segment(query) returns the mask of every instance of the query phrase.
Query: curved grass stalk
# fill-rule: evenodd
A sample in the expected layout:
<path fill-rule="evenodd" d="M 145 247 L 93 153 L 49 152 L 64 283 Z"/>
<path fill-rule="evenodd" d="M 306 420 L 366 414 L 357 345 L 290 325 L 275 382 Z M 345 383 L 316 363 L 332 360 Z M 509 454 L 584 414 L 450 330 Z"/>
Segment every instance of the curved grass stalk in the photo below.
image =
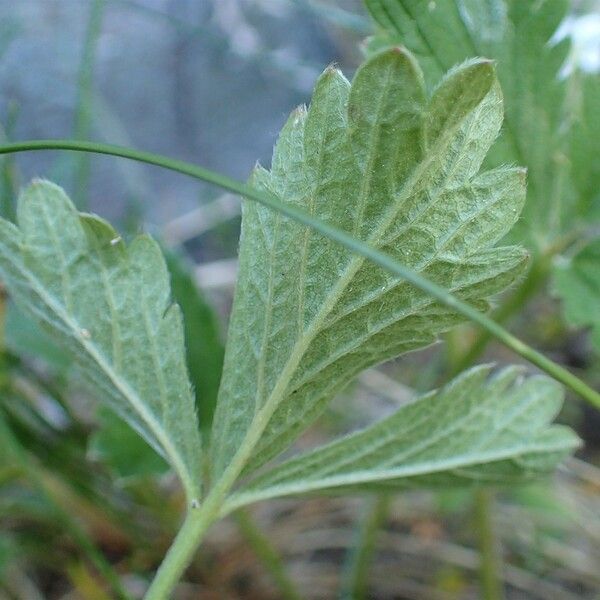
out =
<path fill-rule="evenodd" d="M 266 206 L 309 227 L 387 270 L 391 273 L 404 279 L 448 307 L 475 323 L 514 352 L 575 392 L 595 407 L 600 408 L 600 394 L 567 370 L 523 342 L 487 316 L 412 270 L 334 226 L 310 215 L 297 207 L 281 202 L 277 198 L 263 193 L 248 185 L 194 164 L 152 153 L 102 143 L 71 140 L 34 140 L 8 144 L 0 146 L 0 154 L 45 150 L 67 150 L 116 156 L 165 168 L 223 188 Z"/>
<path fill-rule="evenodd" d="M 257 202 L 290 218 L 316 231 L 407 281 L 444 305 L 479 325 L 482 329 L 519 355 L 574 391 L 591 404 L 600 409 L 600 394 L 567 370 L 530 347 L 487 316 L 412 270 L 334 226 L 311 216 L 301 209 L 281 201 L 250 186 L 199 166 L 160 155 L 107 144 L 69 140 L 34 140 L 0 146 L 0 154 L 40 150 L 64 150 L 111 155 L 165 168 L 218 186 Z M 167 598 L 189 562 L 210 525 L 221 516 L 222 508 L 229 492 L 245 466 L 250 451 L 262 431 L 263 424 L 259 420 L 255 428 L 248 432 L 246 449 L 236 455 L 201 506 L 192 506 L 172 546 L 159 569 L 146 597 L 150 600 Z"/>

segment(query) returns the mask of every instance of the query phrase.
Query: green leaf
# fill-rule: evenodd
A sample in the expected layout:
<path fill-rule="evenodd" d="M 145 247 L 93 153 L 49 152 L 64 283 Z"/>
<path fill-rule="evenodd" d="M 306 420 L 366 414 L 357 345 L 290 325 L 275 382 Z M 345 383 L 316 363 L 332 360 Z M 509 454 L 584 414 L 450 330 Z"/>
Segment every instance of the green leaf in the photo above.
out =
<path fill-rule="evenodd" d="M 174 301 L 180 306 L 183 317 L 187 364 L 194 393 L 196 407 L 203 430 L 210 429 L 221 375 L 224 349 L 219 337 L 217 318 L 212 308 L 203 297 L 194 280 L 193 271 L 184 256 L 171 249 L 163 249 L 171 281 L 171 291 Z M 129 480 L 164 474 L 168 466 L 164 460 L 125 422 L 117 417 L 113 412 L 100 407 L 98 414 L 98 428 L 91 437 L 88 448 L 91 457 L 104 463 L 119 478 Z"/>
<path fill-rule="evenodd" d="M 471 61 L 450 72 L 427 100 L 420 69 L 411 55 L 398 48 L 374 56 L 358 70 L 351 86 L 338 70 L 328 68 L 318 81 L 309 111 L 301 108 L 293 113 L 282 132 L 274 152 L 271 171 L 256 167 L 252 185 L 341 228 L 484 310 L 489 306 L 485 299 L 505 288 L 524 270 L 525 256 L 521 248 L 492 248 L 517 219 L 525 196 L 523 170 L 503 168 L 478 174 L 479 168 L 502 123 L 502 107 L 492 65 L 487 61 Z M 240 250 L 240 269 L 230 326 L 223 379 L 213 428 L 211 463 L 218 476 L 238 453 L 249 471 L 280 452 L 321 413 L 327 402 L 364 368 L 434 342 L 437 335 L 463 319 L 410 284 L 280 214 L 253 203 L 244 202 Z"/>
<path fill-rule="evenodd" d="M 475 56 L 485 56 L 497 61 L 498 77 L 505 97 L 506 115 L 501 137 L 490 153 L 486 164 L 493 166 L 512 162 L 528 168 L 528 198 L 522 218 L 514 233 L 535 250 L 542 249 L 571 227 L 574 219 L 572 192 L 568 186 L 568 158 L 564 155 L 568 129 L 565 122 L 567 81 L 557 76 L 569 50 L 569 40 L 555 44 L 550 41 L 569 8 L 568 0 L 438 0 L 430 2 L 419 0 L 366 0 L 367 8 L 382 30 L 370 43 L 371 51 L 402 43 L 417 55 L 430 88 L 451 65 Z"/>
<path fill-rule="evenodd" d="M 193 271 L 185 258 L 170 249 L 165 255 L 170 274 L 172 294 L 174 299 L 180 307 L 183 315 L 187 363 L 189 374 L 196 398 L 196 406 L 203 432 L 209 433 L 216 403 L 223 366 L 224 347 L 220 337 L 219 326 L 215 312 L 202 295 L 194 279 Z"/>
<path fill-rule="evenodd" d="M 478 484 L 510 484 L 526 481 L 552 471 L 556 464 L 580 445 L 577 436 L 568 428 L 549 424 L 560 408 L 563 398 L 562 386 L 545 376 L 522 377 L 521 370 L 515 367 L 507 368 L 488 378 L 491 366 L 480 366 L 464 373 L 441 389 L 421 397 L 400 409 L 389 417 L 359 432 L 312 451 L 290 459 L 248 483 L 229 500 L 231 507 L 269 498 L 296 494 L 397 489 L 420 487 L 445 487 Z"/>
<path fill-rule="evenodd" d="M 577 190 L 578 205 L 576 213 L 587 218 L 583 224 L 592 235 L 600 236 L 600 114 L 598 110 L 600 103 L 600 76 L 577 73 L 574 77 L 581 81 L 578 113 L 572 129 L 570 150 L 572 168 L 571 172 L 573 184 Z M 553 289 L 563 301 L 563 309 L 565 320 L 573 327 L 592 327 L 592 342 L 596 349 L 600 352 L 600 318 L 597 308 L 600 304 L 600 237 L 595 238 L 571 257 L 562 257 L 558 260 L 553 272 Z"/>
<path fill-rule="evenodd" d="M 183 329 L 179 307 L 171 303 L 167 269 L 157 244 L 147 236 L 138 236 L 128 248 L 109 224 L 95 216 L 79 214 L 61 189 L 48 182 L 36 181 L 21 194 L 18 204 L 18 227 L 0 219 L 0 276 L 20 309 L 45 327 L 55 340 L 68 350 L 90 390 L 114 409 L 159 452 L 165 457 L 180 476 L 189 498 L 196 498 L 200 492 L 200 439 L 192 392 L 185 365 Z"/>
<path fill-rule="evenodd" d="M 578 191 L 578 205 L 577 213 L 583 215 L 590 215 L 592 220 L 600 224 L 600 110 L 600 74 L 584 75 L 579 73 L 574 76 L 581 79 L 580 89 L 581 93 L 578 113 L 572 130 L 571 145 L 572 179 Z"/>
<path fill-rule="evenodd" d="M 39 325 L 15 306 L 14 302 L 7 302 L 5 318 L 5 340 L 7 348 L 12 352 L 21 356 L 25 356 L 44 361 L 47 367 L 51 367 L 56 373 L 63 373 L 68 369 L 70 361 L 68 354 L 59 346 L 51 338 Z"/>
<path fill-rule="evenodd" d="M 600 351 L 600 283 L 600 238 L 596 238 L 569 260 L 559 262 L 554 269 L 554 289 L 563 301 L 563 310 L 568 323 L 576 327 L 592 327 L 592 341 L 597 350 Z"/>
<path fill-rule="evenodd" d="M 117 478 L 124 479 L 136 479 L 163 474 L 168 469 L 168 465 L 158 453 L 124 421 L 112 411 L 100 406 L 98 413 L 98 428 L 90 437 L 88 445 L 88 453 L 91 459 L 102 461 Z"/>

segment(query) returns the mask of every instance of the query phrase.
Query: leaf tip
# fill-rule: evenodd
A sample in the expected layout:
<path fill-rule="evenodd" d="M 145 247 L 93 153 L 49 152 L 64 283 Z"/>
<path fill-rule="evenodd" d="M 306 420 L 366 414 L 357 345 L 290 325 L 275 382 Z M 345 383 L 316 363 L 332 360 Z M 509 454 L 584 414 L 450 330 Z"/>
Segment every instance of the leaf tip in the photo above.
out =
<path fill-rule="evenodd" d="M 476 57 L 477 58 L 468 59 L 455 67 L 448 72 L 447 77 L 457 73 L 461 73 L 473 84 L 477 82 L 488 91 L 491 87 L 496 79 L 496 61 L 491 59 Z"/>
<path fill-rule="evenodd" d="M 64 191 L 61 187 L 54 183 L 44 178 L 38 177 L 34 177 L 21 191 L 20 197 L 27 198 L 29 194 L 41 191 L 45 189 L 65 195 Z"/>
<path fill-rule="evenodd" d="M 296 118 L 300 118 L 304 117 L 307 111 L 307 108 L 305 104 L 303 104 L 298 106 L 292 111 L 291 116 L 295 117 Z"/>
<path fill-rule="evenodd" d="M 420 73 L 421 71 L 418 62 L 410 50 L 409 50 L 404 46 L 398 44 L 382 50 L 373 55 L 365 64 L 368 64 L 379 61 L 391 60 L 406 64 L 412 69 Z"/>

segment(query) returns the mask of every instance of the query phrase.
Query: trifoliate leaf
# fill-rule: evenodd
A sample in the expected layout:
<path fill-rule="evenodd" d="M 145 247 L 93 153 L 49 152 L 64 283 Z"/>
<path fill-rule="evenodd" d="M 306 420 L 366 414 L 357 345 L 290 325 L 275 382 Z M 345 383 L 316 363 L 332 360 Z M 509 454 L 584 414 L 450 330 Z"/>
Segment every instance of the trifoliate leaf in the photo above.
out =
<path fill-rule="evenodd" d="M 570 429 L 557 425 L 548 425 L 560 408 L 563 398 L 562 386 L 545 376 L 522 377 L 518 368 L 508 368 L 489 378 L 490 366 L 481 366 L 464 373 L 443 388 L 419 398 L 378 423 L 325 446 L 286 461 L 248 483 L 230 499 L 230 506 L 237 506 L 263 499 L 296 494 L 394 489 L 441 486 L 445 487 L 475 484 L 510 484 L 529 480 L 553 470 L 558 462 L 579 445 L 579 440 Z"/>
<path fill-rule="evenodd" d="M 192 392 L 185 365 L 183 330 L 179 308 L 171 303 L 168 273 L 158 245 L 147 236 L 139 236 L 128 248 L 109 224 L 95 216 L 79 214 L 61 189 L 48 182 L 36 181 L 23 192 L 18 203 L 18 226 L 0 219 L 0 277 L 22 311 L 42 324 L 57 342 L 69 350 L 85 382 L 96 396 L 114 409 L 169 461 L 180 477 L 189 497 L 196 498 L 200 490 L 200 439 Z"/>
<path fill-rule="evenodd" d="M 508 163 L 523 165 L 528 168 L 528 201 L 515 233 L 533 249 L 543 249 L 562 233 L 569 230 L 577 216 L 572 200 L 574 196 L 567 186 L 569 161 L 565 153 L 567 134 L 565 106 L 567 82 L 558 75 L 569 50 L 568 38 L 554 44 L 552 39 L 569 8 L 568 0 L 434 0 L 366 0 L 366 6 L 382 30 L 370 43 L 371 51 L 402 43 L 418 57 L 430 88 L 453 65 L 473 56 L 484 56 L 497 61 L 498 76 L 505 98 L 506 116 L 501 137 L 490 153 L 486 164 L 493 166 Z"/>
<path fill-rule="evenodd" d="M 524 268 L 524 251 L 514 247 L 492 248 L 517 220 L 524 198 L 524 171 L 504 168 L 478 174 L 479 168 L 502 123 L 502 104 L 492 64 L 483 60 L 469 61 L 447 75 L 428 100 L 420 70 L 411 54 L 397 48 L 372 57 L 358 71 L 351 85 L 338 70 L 329 67 L 318 81 L 309 110 L 295 110 L 282 131 L 274 153 L 271 172 L 257 166 L 252 178 L 252 185 L 341 228 L 386 253 L 483 310 L 487 308 L 486 298 L 506 288 Z M 328 401 L 362 369 L 433 342 L 439 334 L 463 319 L 409 284 L 302 225 L 257 204 L 244 203 L 239 274 L 228 339 L 223 379 L 213 428 L 211 464 L 219 475 L 238 451 L 255 468 L 282 450 L 321 413 Z"/>
<path fill-rule="evenodd" d="M 554 287 L 563 302 L 563 309 L 567 322 L 576 327 L 592 327 L 592 342 L 600 353 L 600 238 L 596 238 L 569 260 L 559 262 L 554 270 Z"/>

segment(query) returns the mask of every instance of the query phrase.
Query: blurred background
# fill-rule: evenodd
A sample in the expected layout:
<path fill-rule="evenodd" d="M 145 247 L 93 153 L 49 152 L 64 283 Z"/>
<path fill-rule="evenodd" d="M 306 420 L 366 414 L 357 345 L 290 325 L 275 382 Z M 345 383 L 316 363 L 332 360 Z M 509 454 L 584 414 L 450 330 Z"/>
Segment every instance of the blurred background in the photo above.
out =
<path fill-rule="evenodd" d="M 317 75 L 334 62 L 350 77 L 362 58 L 361 43 L 374 29 L 360 0 L 0 0 L 0 137 L 5 141 L 50 138 L 92 139 L 151 151 L 192 162 L 243 180 L 257 161 L 268 166 L 276 135 L 294 106 L 308 102 Z M 3 303 L 1 401 L 7 460 L 0 467 L 0 598 L 102 599 L 120 596 L 119 587 L 139 598 L 176 530 L 181 513 L 181 496 L 161 461 L 126 429 L 80 394 L 69 377 L 67 359 L 11 306 Z M 369 598 L 477 599 L 476 534 L 468 492 L 407 494 L 392 498 L 270 502 L 214 528 L 206 547 L 178 590 L 178 598 L 333 598 L 343 594 L 344 573 L 356 565 L 354 542 L 367 525 L 382 522 L 370 573 Z M 3 215 L 11 216 L 17 191 L 33 177 L 46 177 L 63 186 L 79 207 L 110 219 L 127 237 L 146 230 L 161 239 L 168 253 L 177 299 L 196 313 L 207 339 L 194 347 L 204 372 L 191 374 L 204 384 L 218 373 L 236 270 L 239 199 L 180 175 L 115 158 L 59 152 L 38 152 L 0 158 L 0 195 Z M 494 516 L 506 565 L 502 574 L 508 598 L 600 599 L 600 474 L 598 421 L 577 403 L 569 403 L 560 419 L 576 427 L 589 445 L 552 480 L 498 495 Z M 309 444 L 382 416 L 421 389 L 430 389 L 441 354 L 439 347 L 366 373 L 300 443 Z M 587 358 L 585 335 L 557 324 L 556 301 L 546 296 L 536 299 L 519 321 L 521 335 L 540 349 L 577 368 L 597 368 L 598 362 Z M 556 36 L 572 36 L 573 47 L 564 72 L 577 68 L 590 72 L 600 71 L 600 2 L 576 1 Z M 514 363 L 514 357 L 493 345 L 485 358 Z M 300 593 L 290 590 L 280 559 Z M 460 331 L 449 343 L 460 343 Z"/>
<path fill-rule="evenodd" d="M 104 0 L 26 0 L 22 2 L 0 1 L 0 112 L 11 125 L 7 134 L 16 138 L 87 137 L 131 145 L 192 161 L 244 180 L 257 159 L 268 163 L 276 135 L 292 107 L 307 101 L 316 77 L 330 61 L 351 72 L 360 58 L 358 44 L 371 28 L 359 1 L 342 3 L 344 8 L 300 1 L 274 0 Z M 85 187 L 81 181 L 79 158 L 42 154 L 18 158 L 23 180 L 35 174 L 53 175 L 73 194 L 83 195 L 84 188 L 91 207 L 113 218 L 126 218 L 128 210 L 142 212 L 146 221 L 157 227 L 215 195 L 183 177 L 101 157 L 85 158 L 91 162 Z"/>

